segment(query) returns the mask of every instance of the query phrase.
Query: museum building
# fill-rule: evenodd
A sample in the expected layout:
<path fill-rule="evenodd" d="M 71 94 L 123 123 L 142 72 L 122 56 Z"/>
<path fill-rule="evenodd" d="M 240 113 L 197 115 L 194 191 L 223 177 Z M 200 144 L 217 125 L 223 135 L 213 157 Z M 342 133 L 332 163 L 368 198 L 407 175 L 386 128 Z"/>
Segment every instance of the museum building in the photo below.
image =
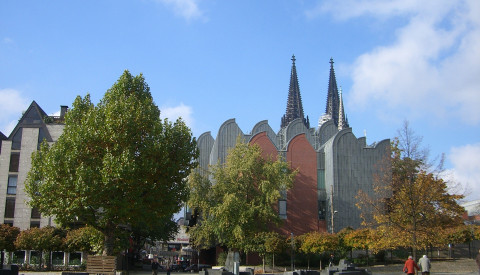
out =
<path fill-rule="evenodd" d="M 320 116 L 318 127 L 310 127 L 309 117 L 304 115 L 294 55 L 292 62 L 286 112 L 281 119 L 280 129 L 276 134 L 266 120 L 258 122 L 249 133 L 244 133 L 232 118 L 221 124 L 215 139 L 208 131 L 198 137 L 198 147 L 200 152 L 198 172 L 206 174 L 210 165 L 225 162 L 228 151 L 235 145 L 239 136 L 246 142 L 258 144 L 261 148 L 264 157 L 270 156 L 274 158 L 280 157 L 289 162 L 292 168 L 299 171 L 292 187 L 278 202 L 278 213 L 284 221 L 280 231 L 286 235 L 299 235 L 313 231 L 337 232 L 346 227 L 359 228 L 361 224 L 360 210 L 356 206 L 358 192 L 361 190 L 371 196 L 375 196 L 373 189 L 375 175 L 380 172 L 380 164 L 390 155 L 390 140 L 387 139 L 368 145 L 365 137 L 357 138 L 352 132 L 345 113 L 341 91 L 337 87 L 333 59 L 330 59 L 330 70 L 325 112 Z M 187 208 L 186 219 L 192 215 Z"/>

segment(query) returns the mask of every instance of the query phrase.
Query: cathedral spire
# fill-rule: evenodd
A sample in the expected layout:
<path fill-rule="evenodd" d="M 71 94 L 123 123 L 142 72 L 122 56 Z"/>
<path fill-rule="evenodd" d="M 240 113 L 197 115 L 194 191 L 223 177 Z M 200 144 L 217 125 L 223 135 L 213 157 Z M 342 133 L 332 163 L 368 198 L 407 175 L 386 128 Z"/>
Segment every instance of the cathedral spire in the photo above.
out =
<path fill-rule="evenodd" d="M 339 124 L 339 98 L 337 85 L 334 68 L 333 66 L 334 62 L 332 57 L 330 60 L 330 71 L 329 82 L 327 98 L 326 111 L 325 109 L 326 114 L 330 116 L 334 121 L 335 125 L 338 126 Z"/>
<path fill-rule="evenodd" d="M 304 114 L 301 98 L 296 69 L 295 62 L 296 60 L 294 55 L 292 55 L 292 64 L 290 82 L 288 97 L 286 111 L 285 115 L 281 118 L 281 128 L 285 127 L 292 121 L 297 118 L 301 118 L 306 127 L 310 129 L 308 119 L 305 119 Z"/>
<path fill-rule="evenodd" d="M 339 101 L 339 112 L 338 116 L 339 118 L 338 125 L 338 129 L 341 130 L 349 127 L 348 121 L 346 118 L 346 116 L 344 111 L 343 98 L 342 93 L 342 89 L 340 86 L 339 93 L 340 94 Z"/>

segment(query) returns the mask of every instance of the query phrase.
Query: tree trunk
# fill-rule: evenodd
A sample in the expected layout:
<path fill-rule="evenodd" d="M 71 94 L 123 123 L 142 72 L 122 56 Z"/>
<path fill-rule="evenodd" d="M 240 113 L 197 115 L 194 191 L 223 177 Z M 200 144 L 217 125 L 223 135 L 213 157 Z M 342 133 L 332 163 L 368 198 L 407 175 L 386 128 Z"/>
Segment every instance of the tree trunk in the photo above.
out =
<path fill-rule="evenodd" d="M 275 270 L 275 253 L 272 253 L 272 269 Z"/>
<path fill-rule="evenodd" d="M 265 266 L 265 254 L 263 254 L 262 257 L 263 273 L 266 273 Z"/>
<path fill-rule="evenodd" d="M 115 235 L 114 233 L 113 226 L 114 225 L 107 225 L 104 234 L 104 248 L 103 255 L 106 256 L 114 256 Z"/>

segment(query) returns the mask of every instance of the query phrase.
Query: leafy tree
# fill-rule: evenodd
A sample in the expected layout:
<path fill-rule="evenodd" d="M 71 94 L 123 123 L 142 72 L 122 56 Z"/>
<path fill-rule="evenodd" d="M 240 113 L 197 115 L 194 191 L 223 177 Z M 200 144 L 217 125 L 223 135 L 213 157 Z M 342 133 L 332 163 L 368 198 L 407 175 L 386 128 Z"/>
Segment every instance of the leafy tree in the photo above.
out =
<path fill-rule="evenodd" d="M 40 150 L 33 155 L 32 168 L 27 178 L 26 191 L 31 198 L 30 205 L 39 208 L 44 215 L 54 216 L 58 224 L 66 225 L 77 219 L 95 228 L 104 235 L 104 255 L 113 255 L 115 243 L 124 230 L 139 225 L 151 233 L 151 237 L 160 238 L 169 235 L 155 230 L 164 217 L 170 217 L 181 209 L 182 203 L 189 196 L 185 179 L 196 164 L 195 160 L 198 154 L 195 140 L 185 123 L 180 119 L 174 123 L 160 119 L 160 111 L 154 103 L 148 87 L 142 75 L 134 77 L 126 70 L 115 84 L 106 92 L 103 98 L 96 107 L 90 100 L 90 96 L 77 97 L 72 108 L 65 116 L 65 128 L 57 142 L 50 147 L 44 142 Z"/>
<path fill-rule="evenodd" d="M 354 249 L 363 250 L 365 250 L 367 261 L 367 266 L 369 263 L 369 256 L 368 252 L 375 242 L 374 242 L 373 238 L 375 235 L 375 231 L 369 228 L 362 228 L 364 229 L 359 229 L 351 231 L 344 236 L 344 240 L 346 244 Z"/>
<path fill-rule="evenodd" d="M 14 227 L 6 224 L 1 224 L 0 227 L 0 249 L 1 253 L 0 264 L 0 270 L 2 266 L 3 268 L 4 260 L 4 251 L 11 252 L 15 251 L 15 241 L 20 232 L 20 230 L 18 227 Z"/>
<path fill-rule="evenodd" d="M 276 232 L 268 232 L 265 237 L 264 242 L 265 249 L 266 253 L 270 253 L 272 256 L 272 267 L 274 270 L 275 266 L 275 256 L 277 253 L 281 253 L 285 248 L 285 237 Z"/>
<path fill-rule="evenodd" d="M 81 251 L 85 252 L 89 254 L 101 254 L 103 250 L 103 234 L 94 228 L 89 226 L 85 226 L 77 229 L 68 231 L 68 232 L 64 241 L 64 247 L 65 251 L 70 252 Z"/>
<path fill-rule="evenodd" d="M 441 245 L 456 244 L 465 243 L 470 241 L 473 240 L 472 231 L 474 231 L 474 226 L 470 225 L 461 224 L 456 227 L 448 228 L 442 232 L 445 237 L 439 240 L 443 242 L 439 244 Z"/>
<path fill-rule="evenodd" d="M 289 189 L 292 185 L 296 172 L 292 172 L 287 163 L 281 160 L 273 161 L 262 158 L 260 146 L 253 144 L 249 145 L 243 142 L 239 138 L 235 147 L 231 149 L 224 164 L 218 164 L 212 167 L 211 181 L 207 178 L 194 173 L 189 177 L 190 197 L 188 204 L 190 208 L 199 210 L 202 219 L 190 230 L 190 234 L 196 247 L 207 247 L 217 244 L 225 246 L 230 249 L 248 252 L 255 250 L 255 236 L 261 232 L 270 232 L 269 226 L 281 223 L 281 221 L 275 208 L 281 193 Z"/>
<path fill-rule="evenodd" d="M 43 257 L 43 253 L 44 251 L 48 252 L 48 256 L 52 251 L 63 250 L 63 240 L 65 236 L 65 232 L 61 229 L 50 226 L 40 228 L 31 228 L 27 230 L 21 231 L 16 240 L 15 245 L 17 249 L 28 250 L 34 250 L 40 252 L 40 259 L 39 266 L 42 267 Z M 50 269 L 50 263 L 48 260 L 47 264 L 47 268 Z"/>
<path fill-rule="evenodd" d="M 349 233 L 354 230 L 352 227 L 346 227 L 342 229 L 336 234 L 336 235 L 338 239 L 338 246 L 337 250 L 341 255 L 341 257 L 345 257 L 349 256 L 351 260 L 352 259 L 353 247 L 349 246 L 345 240 L 345 236 Z"/>
<path fill-rule="evenodd" d="M 339 240 L 337 235 L 328 233 L 329 232 L 323 232 L 313 231 L 302 235 L 302 242 L 299 248 L 300 251 L 306 254 L 322 254 L 326 252 L 334 252 L 339 246 Z"/>
<path fill-rule="evenodd" d="M 275 266 L 275 254 L 281 252 L 285 247 L 285 238 L 277 232 L 270 231 L 272 232 L 261 232 L 257 233 L 254 237 L 254 242 L 253 240 L 254 246 L 250 250 L 258 253 L 262 258 L 262 262 L 264 273 L 265 271 L 265 258 L 268 253 L 272 254 L 272 268 L 276 267 Z"/>
<path fill-rule="evenodd" d="M 437 171 L 441 170 L 441 163 L 434 170 L 428 161 L 427 154 L 420 149 L 421 138 L 417 138 L 409 127 L 407 122 L 400 132 L 400 137 L 393 140 L 391 148 L 392 154 L 387 163 L 390 163 L 384 174 L 378 175 L 375 185 L 376 198 L 369 197 L 363 192 L 359 192 L 359 202 L 357 206 L 361 209 L 365 225 L 378 227 L 381 237 L 380 244 L 386 247 L 412 247 L 414 258 L 416 254 L 416 249 L 426 247 L 438 238 L 440 232 L 445 228 L 455 227 L 462 222 L 463 207 L 458 205 L 457 200 L 462 199 L 462 195 L 450 194 L 447 184 L 443 179 L 439 178 Z"/>

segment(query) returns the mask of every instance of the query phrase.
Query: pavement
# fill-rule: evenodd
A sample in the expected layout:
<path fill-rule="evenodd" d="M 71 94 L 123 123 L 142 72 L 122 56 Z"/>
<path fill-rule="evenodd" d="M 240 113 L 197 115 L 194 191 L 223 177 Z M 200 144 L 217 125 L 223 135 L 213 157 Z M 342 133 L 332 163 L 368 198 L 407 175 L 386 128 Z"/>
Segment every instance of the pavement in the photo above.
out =
<path fill-rule="evenodd" d="M 461 275 L 478 275 L 479 273 L 478 268 L 474 259 L 465 259 L 456 259 L 436 261 L 432 261 L 431 275 L 450 275 L 454 274 Z M 393 264 L 391 265 L 381 265 L 371 266 L 366 269 L 372 272 L 372 274 L 377 275 L 406 274 L 402 272 L 403 264 Z M 19 275 L 61 275 L 61 272 L 37 272 L 19 271 Z M 128 272 L 128 275 L 151 275 L 153 272 L 146 270 L 134 270 Z M 170 275 L 194 275 L 199 273 L 181 272 L 170 272 Z M 159 275 L 166 275 L 166 272 L 158 272 Z M 259 270 L 259 267 L 255 268 Z"/>

